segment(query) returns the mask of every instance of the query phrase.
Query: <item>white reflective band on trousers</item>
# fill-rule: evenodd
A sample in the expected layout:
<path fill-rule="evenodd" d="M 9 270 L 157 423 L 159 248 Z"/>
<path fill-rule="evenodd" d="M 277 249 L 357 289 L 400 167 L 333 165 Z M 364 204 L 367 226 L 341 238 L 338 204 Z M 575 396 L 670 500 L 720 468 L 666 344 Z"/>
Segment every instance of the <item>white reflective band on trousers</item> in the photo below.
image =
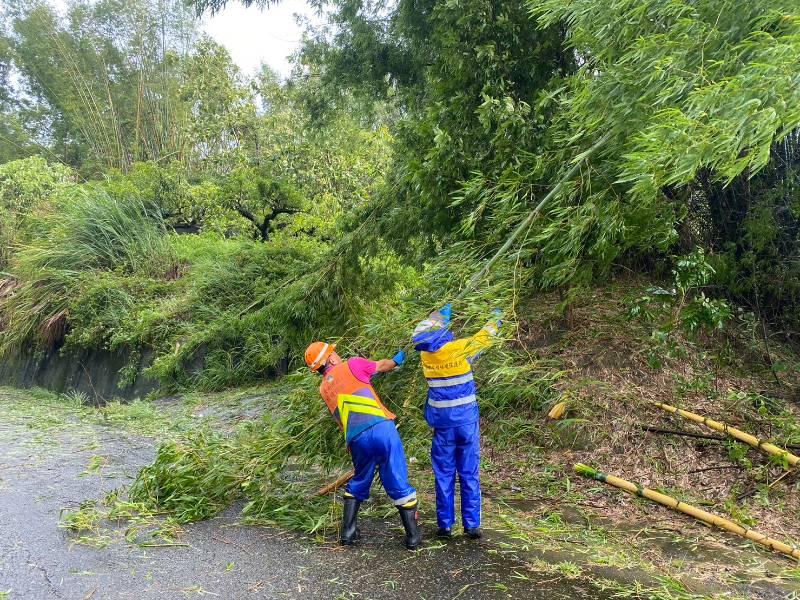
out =
<path fill-rule="evenodd" d="M 473 394 L 465 397 L 449 400 L 442 400 L 440 401 L 436 400 L 428 399 L 428 404 L 435 408 L 445 408 L 458 406 L 471 403 L 476 401 L 476 396 Z"/>
<path fill-rule="evenodd" d="M 463 375 L 446 379 L 427 379 L 428 386 L 432 388 L 448 387 L 450 386 L 462 384 L 473 381 L 474 377 L 472 372 Z"/>
<path fill-rule="evenodd" d="M 393 500 L 393 504 L 396 506 L 401 506 L 416 499 L 417 497 L 416 492 L 412 493 L 399 499 Z"/>

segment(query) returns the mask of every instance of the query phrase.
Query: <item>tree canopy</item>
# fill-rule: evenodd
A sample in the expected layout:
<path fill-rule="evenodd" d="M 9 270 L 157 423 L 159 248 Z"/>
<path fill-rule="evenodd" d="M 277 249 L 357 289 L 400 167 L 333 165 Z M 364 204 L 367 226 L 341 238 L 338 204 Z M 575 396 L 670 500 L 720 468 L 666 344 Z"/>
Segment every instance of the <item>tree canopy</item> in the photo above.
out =
<path fill-rule="evenodd" d="M 668 272 L 675 258 L 702 249 L 714 272 L 717 294 L 747 306 L 778 328 L 798 323 L 798 132 L 800 124 L 800 17 L 793 2 L 757 0 L 740 7 L 724 0 L 495 1 L 483 0 L 368 2 L 353 0 L 313 1 L 326 23 L 306 30 L 291 76 L 283 81 L 266 66 L 254 74 L 242 74 L 225 48 L 198 32 L 196 14 L 219 12 L 226 2 L 75 1 L 62 16 L 44 1 L 9 6 L 0 44 L 0 108 L 0 158 L 39 161 L 7 164 L 20 190 L 28 173 L 50 163 L 53 197 L 39 205 L 56 221 L 72 214 L 59 200 L 62 186 L 75 186 L 156 210 L 167 232 L 196 232 L 210 244 L 244 244 L 224 254 L 227 264 L 262 264 L 262 275 L 248 269 L 247 300 L 237 295 L 234 334 L 219 320 L 200 337 L 231 344 L 238 361 L 260 346 L 272 359 L 287 351 L 303 330 L 330 331 L 359 322 L 372 303 L 407 292 L 418 302 L 435 301 L 418 287 L 428 280 L 440 296 L 455 293 L 556 183 L 564 183 L 516 247 L 516 263 L 499 262 L 500 275 L 482 284 L 484 297 L 505 276 L 512 277 L 512 296 L 521 290 L 578 288 L 622 270 Z M 201 339 L 166 325 L 184 303 L 204 296 L 205 280 L 188 296 L 148 288 L 149 313 L 117 321 L 112 339 L 140 340 L 197 349 Z M 23 279 L 27 224 L 28 196 L 20 192 L 2 208 L 15 214 L 2 234 L 13 241 L 3 258 L 12 277 Z M 222 276 L 206 251 L 182 242 L 173 271 L 177 281 L 193 261 Z M 263 290 L 278 277 L 267 264 L 283 253 L 292 267 L 275 298 Z M 261 311 L 263 336 L 240 341 L 248 307 Z M 324 300 L 347 298 L 347 311 L 334 315 Z M 269 11 L 272 2 L 242 2 Z M 576 178 L 561 181 L 579 163 Z M 76 305 L 70 314 L 90 314 Z"/>

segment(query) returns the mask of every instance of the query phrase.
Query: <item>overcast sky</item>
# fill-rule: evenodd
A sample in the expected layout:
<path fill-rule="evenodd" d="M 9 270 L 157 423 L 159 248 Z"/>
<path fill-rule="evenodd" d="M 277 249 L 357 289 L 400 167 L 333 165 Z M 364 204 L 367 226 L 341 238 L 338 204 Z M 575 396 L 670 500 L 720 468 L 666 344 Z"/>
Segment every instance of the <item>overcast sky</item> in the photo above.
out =
<path fill-rule="evenodd" d="M 291 69 L 287 56 L 297 51 L 303 30 L 296 22 L 293 14 L 297 13 L 318 22 L 313 12 L 303 0 L 284 0 L 278 4 L 261 11 L 255 7 L 245 8 L 237 2 L 230 3 L 224 11 L 212 17 L 206 15 L 203 19 L 202 29 L 217 41 L 228 48 L 234 60 L 246 74 L 250 74 L 264 61 L 283 77 L 287 77 Z"/>
<path fill-rule="evenodd" d="M 298 14 L 309 19 L 316 25 L 321 22 L 303 0 L 283 0 L 276 5 L 262 11 L 255 7 L 245 8 L 237 2 L 230 2 L 226 9 L 212 17 L 207 15 L 202 18 L 201 29 L 217 41 L 228 48 L 234 61 L 238 64 L 245 74 L 252 74 L 263 61 L 269 65 L 283 78 L 288 76 L 291 68 L 287 57 L 298 49 L 303 27 L 297 24 L 294 15 Z M 67 4 L 66 0 L 51 0 L 52 4 L 63 13 Z M 14 0 L 0 0 L 1 4 Z"/>

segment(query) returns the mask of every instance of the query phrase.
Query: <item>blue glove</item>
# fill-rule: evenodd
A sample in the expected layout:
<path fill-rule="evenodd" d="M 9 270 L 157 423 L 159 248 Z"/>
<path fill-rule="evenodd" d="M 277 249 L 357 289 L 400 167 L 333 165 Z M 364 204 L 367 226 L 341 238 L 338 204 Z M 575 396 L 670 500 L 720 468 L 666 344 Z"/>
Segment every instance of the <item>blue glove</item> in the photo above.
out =
<path fill-rule="evenodd" d="M 496 321 L 496 322 L 498 329 L 502 325 L 502 321 L 501 317 L 503 316 L 503 312 L 500 308 L 496 308 L 492 310 L 492 313 Z"/>
<path fill-rule="evenodd" d="M 406 359 L 406 355 L 404 351 L 400 349 L 392 358 L 392 360 L 396 363 L 398 367 L 400 366 L 404 363 Z"/>
<path fill-rule="evenodd" d="M 448 324 L 451 318 L 452 314 L 452 307 L 450 302 L 437 311 L 444 317 L 444 324 Z"/>

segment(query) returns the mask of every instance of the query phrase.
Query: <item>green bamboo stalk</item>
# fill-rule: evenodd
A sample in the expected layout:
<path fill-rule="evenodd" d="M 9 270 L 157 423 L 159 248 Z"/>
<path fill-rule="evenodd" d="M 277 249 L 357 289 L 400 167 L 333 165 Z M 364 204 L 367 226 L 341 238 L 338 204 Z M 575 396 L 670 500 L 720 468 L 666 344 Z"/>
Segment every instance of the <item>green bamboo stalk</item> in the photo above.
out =
<path fill-rule="evenodd" d="M 527 229 L 542 210 L 562 189 L 577 173 L 587 160 L 600 148 L 606 143 L 611 136 L 609 132 L 582 154 L 570 169 L 555 185 L 550 191 L 517 227 L 507 239 L 503 245 L 470 280 L 465 288 L 455 297 L 454 301 L 462 300 L 490 270 L 494 265 L 508 250 L 519 236 Z"/>

